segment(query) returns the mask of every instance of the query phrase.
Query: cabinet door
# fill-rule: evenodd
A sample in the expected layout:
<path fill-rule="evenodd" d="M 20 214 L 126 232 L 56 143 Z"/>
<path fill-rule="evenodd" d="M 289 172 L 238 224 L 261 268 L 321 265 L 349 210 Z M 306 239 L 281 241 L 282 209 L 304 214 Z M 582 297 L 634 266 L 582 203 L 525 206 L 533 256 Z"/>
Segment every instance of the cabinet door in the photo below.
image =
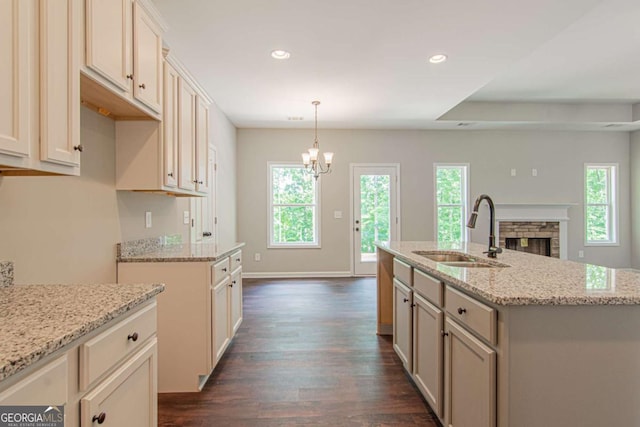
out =
<path fill-rule="evenodd" d="M 123 92 L 130 94 L 133 82 L 132 49 L 132 0 L 85 0 L 86 62 L 87 67 L 99 74 Z"/>
<path fill-rule="evenodd" d="M 446 425 L 454 427 L 496 427 L 496 352 L 485 345 L 454 321 L 447 317 L 445 323 L 445 415 Z"/>
<path fill-rule="evenodd" d="M 152 109 L 157 112 L 161 112 L 162 92 L 162 40 L 161 31 L 157 25 L 137 2 L 134 5 L 134 50 L 133 54 L 134 66 L 134 97 Z"/>
<path fill-rule="evenodd" d="M 412 372 L 412 312 L 411 308 L 412 302 L 412 293 L 411 289 L 398 280 L 394 278 L 393 305 L 393 345 L 394 349 L 402 361 L 407 371 Z"/>
<path fill-rule="evenodd" d="M 179 74 L 170 64 L 165 62 L 164 65 L 164 95 L 163 122 L 164 171 L 164 185 L 168 187 L 176 187 L 178 180 L 178 106 Z"/>
<path fill-rule="evenodd" d="M 63 0 L 56 2 L 40 1 L 40 105 L 41 125 L 41 160 L 77 167 L 80 163 L 80 153 L 82 149 L 80 142 L 80 35 L 81 18 L 80 13 L 80 0 Z"/>
<path fill-rule="evenodd" d="M 444 315 L 442 311 L 414 292 L 413 323 L 413 377 L 416 384 L 433 410 L 439 418 L 443 419 L 443 404 L 442 400 L 443 392 L 443 322 Z"/>
<path fill-rule="evenodd" d="M 208 160 L 209 138 L 209 105 L 200 95 L 197 99 L 196 136 L 196 179 L 197 181 L 196 190 L 201 193 L 208 193 L 209 189 L 209 164 Z"/>
<path fill-rule="evenodd" d="M 212 353 L 215 358 L 213 365 L 219 360 L 223 354 L 230 340 L 229 329 L 229 322 L 230 286 L 230 278 L 227 277 L 215 286 L 212 290 L 212 319 L 213 325 L 212 329 L 214 337 L 213 338 L 214 348 Z"/>
<path fill-rule="evenodd" d="M 242 323 L 243 313 L 243 300 L 242 277 L 242 271 L 240 267 L 232 273 L 230 285 L 230 337 L 233 337 Z"/>
<path fill-rule="evenodd" d="M 157 339 L 153 338 L 151 342 L 125 363 L 87 395 L 81 399 L 81 427 L 89 427 L 95 425 L 95 420 L 102 424 L 99 419 L 104 418 L 105 425 L 118 426 L 157 427 Z"/>
<path fill-rule="evenodd" d="M 63 405 L 67 404 L 68 382 L 69 377 L 67 356 L 66 354 L 40 368 L 16 384 L 0 393 L 0 405 Z"/>
<path fill-rule="evenodd" d="M 178 113 L 179 157 L 179 175 L 178 184 L 179 188 L 192 191 L 195 190 L 195 130 L 196 108 L 196 92 L 183 79 L 179 79 L 179 109 Z"/>
<path fill-rule="evenodd" d="M 28 40 L 32 26 L 29 21 L 27 9 L 31 4 L 22 0 L 0 1 L 0 52 L 2 56 L 0 63 L 0 122 L 0 153 L 21 156 L 29 156 L 29 80 L 31 76 L 31 72 L 28 61 L 29 57 Z"/>

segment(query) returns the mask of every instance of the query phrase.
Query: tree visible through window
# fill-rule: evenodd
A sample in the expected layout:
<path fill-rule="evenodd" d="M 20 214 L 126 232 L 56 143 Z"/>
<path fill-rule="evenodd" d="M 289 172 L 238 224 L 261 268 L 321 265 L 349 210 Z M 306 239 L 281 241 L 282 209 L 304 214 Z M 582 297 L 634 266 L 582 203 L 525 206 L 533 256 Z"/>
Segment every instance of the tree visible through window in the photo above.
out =
<path fill-rule="evenodd" d="M 436 219 L 437 241 L 441 242 L 448 241 L 466 241 L 466 230 L 465 225 L 467 209 L 467 165 L 435 165 L 436 215 Z"/>
<path fill-rule="evenodd" d="M 391 212 L 390 197 L 391 175 L 362 175 L 360 179 L 361 203 L 361 254 L 376 254 L 376 248 L 373 242 L 380 241 L 386 241 L 390 240 L 390 228 Z"/>
<path fill-rule="evenodd" d="M 315 179 L 307 173 L 302 165 L 280 165 L 273 164 L 269 165 L 270 179 L 270 246 L 276 246 L 315 247 L 319 246 L 318 227 L 318 185 Z"/>
<path fill-rule="evenodd" d="M 586 244 L 615 244 L 617 241 L 616 230 L 616 165 L 587 164 L 585 167 L 585 228 Z"/>

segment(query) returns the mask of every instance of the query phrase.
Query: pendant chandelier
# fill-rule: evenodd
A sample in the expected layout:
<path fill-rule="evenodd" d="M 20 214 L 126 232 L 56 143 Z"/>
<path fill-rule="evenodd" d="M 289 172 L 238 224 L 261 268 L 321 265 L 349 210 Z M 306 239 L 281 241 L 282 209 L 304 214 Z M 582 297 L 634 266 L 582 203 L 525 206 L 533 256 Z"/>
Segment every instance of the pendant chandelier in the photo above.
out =
<path fill-rule="evenodd" d="M 334 153 L 332 152 L 327 152 L 323 153 L 324 162 L 321 160 L 320 155 L 317 133 L 317 110 L 320 103 L 319 101 L 313 101 L 312 103 L 315 107 L 315 139 L 312 148 L 308 148 L 308 152 L 302 154 L 303 163 L 307 172 L 313 175 L 316 181 L 321 174 L 331 173 L 331 165 Z"/>

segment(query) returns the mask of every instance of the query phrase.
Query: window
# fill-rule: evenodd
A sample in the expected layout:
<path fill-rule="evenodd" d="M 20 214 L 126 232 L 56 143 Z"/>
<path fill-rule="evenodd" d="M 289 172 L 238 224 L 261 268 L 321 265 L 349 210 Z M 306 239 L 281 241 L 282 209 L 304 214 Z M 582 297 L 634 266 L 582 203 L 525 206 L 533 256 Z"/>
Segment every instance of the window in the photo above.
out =
<path fill-rule="evenodd" d="M 270 222 L 269 231 L 269 247 L 320 247 L 319 232 L 319 183 L 309 174 L 305 170 L 303 165 L 269 164 L 270 201 L 269 208 L 269 218 Z"/>
<path fill-rule="evenodd" d="M 585 164 L 585 245 L 617 245 L 617 164 Z"/>
<path fill-rule="evenodd" d="M 436 215 L 436 237 L 438 242 L 453 241 L 467 241 L 466 219 L 467 215 L 467 193 L 468 183 L 467 179 L 468 165 L 454 164 L 435 164 L 435 171 Z"/>

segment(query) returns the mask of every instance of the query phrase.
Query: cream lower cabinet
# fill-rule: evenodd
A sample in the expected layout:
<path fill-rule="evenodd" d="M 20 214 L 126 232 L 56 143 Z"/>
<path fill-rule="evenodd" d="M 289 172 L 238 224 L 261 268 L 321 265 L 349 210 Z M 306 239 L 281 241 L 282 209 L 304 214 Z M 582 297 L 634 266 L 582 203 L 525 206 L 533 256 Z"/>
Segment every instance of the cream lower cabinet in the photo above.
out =
<path fill-rule="evenodd" d="M 412 375 L 415 383 L 433 410 L 439 418 L 443 419 L 443 375 L 444 371 L 443 342 L 442 338 L 444 315 L 443 311 L 428 301 L 418 293 L 414 293 L 413 322 L 413 368 Z"/>
<path fill-rule="evenodd" d="M 0 383 L 0 405 L 64 405 L 65 427 L 86 427 L 102 424 L 109 426 L 157 427 L 157 367 L 156 302 L 149 302 L 77 340 L 31 367 Z"/>
<path fill-rule="evenodd" d="M 394 299 L 393 305 L 394 309 L 393 318 L 393 347 L 403 363 L 406 369 L 411 373 L 412 367 L 412 315 L 413 293 L 411 289 L 398 280 L 394 279 L 393 299 Z"/>
<path fill-rule="evenodd" d="M 158 392 L 199 392 L 227 348 L 235 332 L 231 326 L 231 313 L 233 291 L 231 275 L 230 260 L 228 256 L 214 262 L 205 261 L 195 262 L 146 262 L 118 263 L 118 281 L 122 283 L 149 282 L 161 282 L 165 284 L 165 291 L 158 296 Z"/>
<path fill-rule="evenodd" d="M 243 319 L 243 299 L 242 276 L 242 268 L 238 267 L 231 273 L 230 284 L 230 308 L 229 312 L 230 324 L 229 323 L 231 336 L 235 335 L 241 324 Z"/>
<path fill-rule="evenodd" d="M 447 426 L 456 427 L 495 427 L 496 423 L 496 352 L 484 344 L 452 319 L 447 318 L 445 328 L 445 422 Z"/>

